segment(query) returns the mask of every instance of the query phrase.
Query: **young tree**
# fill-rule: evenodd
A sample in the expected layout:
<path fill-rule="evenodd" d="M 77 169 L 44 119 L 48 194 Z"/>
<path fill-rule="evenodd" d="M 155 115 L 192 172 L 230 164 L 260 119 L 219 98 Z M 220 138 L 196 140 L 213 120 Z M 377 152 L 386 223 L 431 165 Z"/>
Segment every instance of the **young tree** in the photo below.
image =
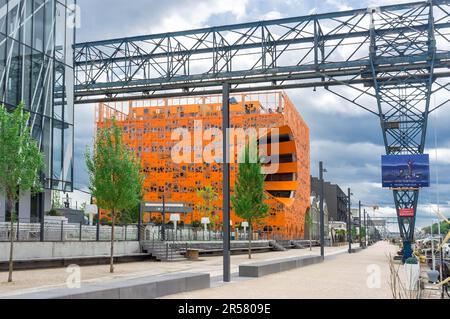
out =
<path fill-rule="evenodd" d="M 210 219 L 211 225 L 215 228 L 218 222 L 218 215 L 214 213 L 214 202 L 217 198 L 218 195 L 214 188 L 210 185 L 208 185 L 203 188 L 197 190 L 197 196 L 203 201 L 196 205 L 197 210 L 201 213 L 202 217 L 207 217 Z"/>
<path fill-rule="evenodd" d="M 313 223 L 313 220 L 311 214 L 311 210 L 312 209 L 308 208 L 307 212 L 305 215 L 305 223 L 308 227 L 308 232 L 310 247 L 310 251 L 312 251 L 312 240 L 311 235 Z"/>
<path fill-rule="evenodd" d="M 140 172 L 140 163 L 133 153 L 128 150 L 127 146 L 123 143 L 121 130 L 113 119 L 112 123 L 107 123 L 106 127 L 98 130 L 95 145 L 92 155 L 88 148 L 86 155 L 86 163 L 90 179 L 90 188 L 100 207 L 111 212 L 111 238 L 110 273 L 114 273 L 114 256 L 115 224 L 117 219 L 122 211 L 135 208 L 140 201 L 144 176 Z"/>
<path fill-rule="evenodd" d="M 268 214 L 269 208 L 264 202 L 265 198 L 264 184 L 265 176 L 262 172 L 262 167 L 259 155 L 255 156 L 257 158 L 251 158 L 251 154 L 250 147 L 256 147 L 256 143 L 253 141 L 248 143 L 240 157 L 238 173 L 235 181 L 234 194 L 231 198 L 232 204 L 236 215 L 249 223 L 249 238 L 248 255 L 251 260 L 251 247 L 252 227 L 253 223 L 265 218 Z"/>
<path fill-rule="evenodd" d="M 6 197 L 10 214 L 11 231 L 10 240 L 9 273 L 8 282 L 12 282 L 13 268 L 14 244 L 14 222 L 16 218 L 15 207 L 20 198 L 20 194 L 27 191 L 31 191 L 34 194 L 41 191 L 42 187 L 40 180 L 39 175 L 44 166 L 44 156 L 41 152 L 37 143 L 31 136 L 31 130 L 28 123 L 30 116 L 24 109 L 23 102 L 12 112 L 8 112 L 5 106 L 0 106 L 0 190 Z"/>
<path fill-rule="evenodd" d="M 52 208 L 56 209 L 59 208 L 63 208 L 63 203 L 62 203 L 60 191 L 53 191 L 52 194 Z"/>

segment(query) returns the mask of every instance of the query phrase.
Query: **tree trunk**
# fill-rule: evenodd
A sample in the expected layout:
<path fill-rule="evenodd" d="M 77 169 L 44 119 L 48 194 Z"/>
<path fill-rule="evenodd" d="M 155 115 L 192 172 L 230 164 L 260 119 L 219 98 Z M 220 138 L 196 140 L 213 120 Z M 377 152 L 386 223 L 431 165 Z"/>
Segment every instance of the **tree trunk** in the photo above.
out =
<path fill-rule="evenodd" d="M 112 213 L 112 218 L 111 237 L 111 247 L 110 264 L 110 273 L 114 273 L 114 250 L 115 232 L 115 211 L 113 208 Z"/>
<path fill-rule="evenodd" d="M 251 251 L 252 237 L 252 224 L 249 220 L 249 238 L 248 255 L 249 259 L 252 259 Z"/>
<path fill-rule="evenodd" d="M 8 281 L 10 284 L 13 280 L 13 265 L 14 247 L 14 243 L 15 235 L 14 228 L 15 204 L 12 200 L 8 199 L 8 203 L 12 203 L 12 208 L 11 206 L 9 210 L 10 212 L 10 224 L 11 228 L 10 239 L 10 245 L 9 264 L 9 270 Z"/>

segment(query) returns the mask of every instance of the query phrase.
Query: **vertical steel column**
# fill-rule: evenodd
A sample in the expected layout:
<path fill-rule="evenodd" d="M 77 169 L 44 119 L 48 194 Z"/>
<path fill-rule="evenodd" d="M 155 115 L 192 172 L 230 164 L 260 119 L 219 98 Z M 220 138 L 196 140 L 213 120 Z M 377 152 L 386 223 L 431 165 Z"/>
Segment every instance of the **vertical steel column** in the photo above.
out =
<path fill-rule="evenodd" d="M 366 209 L 364 209 L 364 248 L 368 247 L 367 246 L 367 229 L 366 214 Z"/>
<path fill-rule="evenodd" d="M 362 247 L 362 240 L 361 231 L 362 227 L 361 220 L 361 201 L 359 201 L 359 239 L 360 247 Z"/>
<path fill-rule="evenodd" d="M 97 242 L 100 241 L 100 209 L 101 208 L 97 207 L 97 217 L 96 234 L 96 240 Z"/>
<path fill-rule="evenodd" d="M 321 247 L 320 249 L 321 253 L 321 256 L 324 260 L 324 207 L 324 191 L 323 168 L 323 164 L 322 160 L 319 164 L 319 179 L 320 187 L 319 191 L 320 201 L 319 205 L 320 211 L 320 243 Z"/>
<path fill-rule="evenodd" d="M 348 188 L 348 227 L 347 225 L 348 232 L 347 236 L 349 248 L 348 246 L 348 253 L 350 254 L 352 253 L 351 236 L 351 190 L 352 189 Z"/>
<path fill-rule="evenodd" d="M 222 111 L 223 123 L 222 127 L 223 131 L 223 229 L 224 233 L 223 242 L 223 282 L 231 282 L 230 273 L 230 159 L 229 148 L 230 138 L 229 134 L 230 120 L 229 104 L 230 104 L 230 83 L 223 83 L 223 106 Z"/>
<path fill-rule="evenodd" d="M 165 241 L 166 238 L 165 233 L 165 195 L 163 195 L 162 198 L 163 202 L 162 217 L 162 222 L 161 233 L 161 237 L 162 241 Z"/>
<path fill-rule="evenodd" d="M 43 242 L 45 241 L 45 223 L 44 204 L 44 199 L 45 193 L 39 193 L 38 195 L 38 199 L 39 203 L 38 204 L 39 210 L 40 230 L 40 241 Z"/>

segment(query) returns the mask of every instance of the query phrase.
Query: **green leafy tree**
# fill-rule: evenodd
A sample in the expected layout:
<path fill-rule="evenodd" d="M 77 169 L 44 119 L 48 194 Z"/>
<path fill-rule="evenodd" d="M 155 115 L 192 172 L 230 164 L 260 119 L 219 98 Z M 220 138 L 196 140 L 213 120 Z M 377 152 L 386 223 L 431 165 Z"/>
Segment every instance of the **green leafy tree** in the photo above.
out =
<path fill-rule="evenodd" d="M 20 198 L 20 194 L 24 192 L 29 191 L 34 194 L 42 191 L 42 187 L 39 176 L 44 167 L 44 156 L 40 150 L 38 145 L 31 135 L 31 130 L 28 123 L 30 116 L 25 110 L 22 102 L 13 112 L 9 112 L 4 106 L 0 106 L 0 192 L 3 192 L 7 200 L 11 224 L 10 245 L 9 268 L 8 282 L 12 282 L 13 276 L 14 237 L 14 223 L 16 216 L 15 207 Z"/>
<path fill-rule="evenodd" d="M 60 191 L 53 191 L 52 194 L 52 208 L 56 208 L 55 209 L 59 208 L 63 208 L 63 204 L 61 198 Z"/>
<path fill-rule="evenodd" d="M 114 119 L 111 123 L 107 123 L 105 127 L 98 130 L 95 145 L 92 154 L 88 148 L 85 157 L 90 179 L 90 188 L 93 195 L 96 199 L 99 207 L 110 211 L 111 221 L 111 243 L 110 266 L 110 272 L 114 273 L 114 254 L 115 228 L 116 220 L 120 218 L 120 214 L 125 210 L 132 209 L 138 205 L 141 198 L 142 187 L 143 183 L 143 176 L 140 172 L 140 163 L 133 153 L 129 150 L 122 140 L 122 133 Z"/>
<path fill-rule="evenodd" d="M 310 247 L 310 251 L 312 251 L 312 240 L 311 236 L 313 223 L 313 219 L 311 215 L 311 210 L 312 209 L 308 208 L 307 212 L 305 215 L 305 223 L 308 227 L 308 232 Z"/>
<path fill-rule="evenodd" d="M 251 255 L 252 225 L 268 216 L 269 206 L 263 202 L 266 198 L 264 188 L 265 175 L 262 172 L 262 165 L 258 154 L 253 159 L 251 156 L 250 147 L 256 148 L 256 142 L 252 141 L 246 145 L 246 147 L 240 157 L 238 173 L 235 181 L 234 194 L 231 198 L 232 205 L 236 215 L 249 223 L 249 238 L 248 255 L 251 260 Z"/>
<path fill-rule="evenodd" d="M 134 208 L 128 209 L 121 212 L 120 217 L 119 223 L 123 225 L 136 224 L 138 223 L 139 219 L 139 205 L 136 205 Z M 140 202 L 142 200 L 141 198 Z"/>
<path fill-rule="evenodd" d="M 446 235 L 450 230 L 450 226 L 447 222 L 443 221 L 441 222 L 440 223 L 440 227 L 441 235 Z M 439 230 L 438 224 L 436 223 L 435 223 L 432 225 L 433 229 L 433 234 L 437 234 Z M 431 226 L 429 226 L 422 229 L 426 234 L 431 234 Z"/>
<path fill-rule="evenodd" d="M 365 227 L 361 227 L 360 233 L 360 237 L 363 239 L 363 243 L 365 243 L 366 233 L 366 229 Z"/>
<path fill-rule="evenodd" d="M 351 230 L 351 235 L 353 239 L 356 239 L 358 237 L 358 233 L 357 228 L 353 226 Z"/>
<path fill-rule="evenodd" d="M 197 210 L 200 212 L 202 217 L 206 217 L 210 219 L 211 226 L 215 229 L 219 221 L 219 216 L 216 214 L 214 214 L 214 203 L 217 199 L 218 195 L 214 188 L 210 185 L 208 185 L 198 190 L 197 191 L 197 195 L 202 201 L 196 205 Z"/>

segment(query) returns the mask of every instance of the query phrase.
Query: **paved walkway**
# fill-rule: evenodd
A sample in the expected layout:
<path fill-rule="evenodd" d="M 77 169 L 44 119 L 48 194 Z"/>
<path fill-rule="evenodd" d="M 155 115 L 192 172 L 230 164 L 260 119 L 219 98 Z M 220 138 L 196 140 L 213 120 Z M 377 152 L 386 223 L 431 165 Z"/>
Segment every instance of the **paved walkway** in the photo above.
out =
<path fill-rule="evenodd" d="M 203 257 L 198 261 L 164 262 L 142 262 L 119 264 L 115 266 L 115 274 L 109 274 L 109 265 L 85 266 L 81 267 L 81 276 L 82 284 L 109 281 L 121 279 L 135 278 L 180 272 L 188 272 L 209 273 L 215 279 L 213 286 L 219 285 L 223 271 L 222 266 L 223 256 L 215 257 Z M 64 287 L 69 276 L 66 268 L 55 268 L 53 269 L 42 269 L 18 271 L 14 272 L 14 281 L 11 285 L 7 283 L 7 272 L 0 272 L 0 297 Z M 276 259 L 297 256 L 312 255 L 316 255 L 320 254 L 319 248 L 315 247 L 311 252 L 309 249 L 297 249 L 280 252 L 273 252 L 253 254 L 252 261 Z M 247 255 L 236 255 L 231 257 L 231 272 L 236 275 L 238 271 L 238 265 L 249 261 Z M 326 248 L 326 255 L 330 256 L 341 253 L 346 253 L 346 246 L 338 247 Z"/>
<path fill-rule="evenodd" d="M 165 298 L 188 299 L 204 298 L 213 299 L 267 299 L 271 298 L 280 299 L 288 299 L 315 298 L 326 299 L 330 298 L 337 299 L 391 299 L 392 295 L 389 285 L 390 273 L 388 259 L 389 253 L 395 254 L 398 249 L 386 242 L 380 242 L 375 245 L 355 254 L 340 254 L 327 258 L 324 263 L 310 266 L 255 279 L 241 280 L 226 284 L 221 284 L 214 288 L 173 295 Z"/>

